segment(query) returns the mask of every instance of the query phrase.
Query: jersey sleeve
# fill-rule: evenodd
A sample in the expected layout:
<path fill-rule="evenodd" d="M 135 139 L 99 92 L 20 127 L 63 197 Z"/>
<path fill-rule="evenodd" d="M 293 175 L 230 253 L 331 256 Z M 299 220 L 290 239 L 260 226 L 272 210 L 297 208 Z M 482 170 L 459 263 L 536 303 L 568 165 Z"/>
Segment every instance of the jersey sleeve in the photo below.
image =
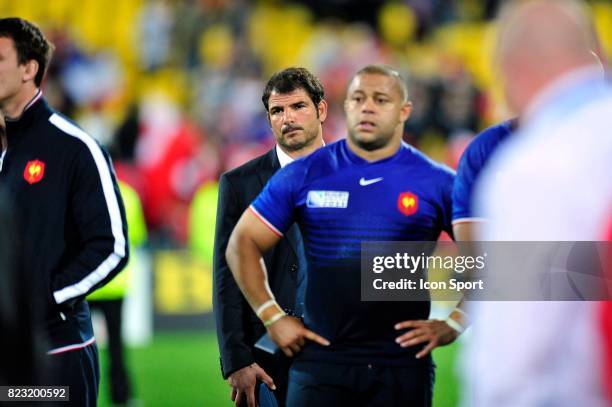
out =
<path fill-rule="evenodd" d="M 460 160 L 452 191 L 452 218 L 453 224 L 460 223 L 474 218 L 472 203 L 472 198 L 475 180 L 481 168 L 482 162 L 479 152 L 479 148 L 478 143 L 472 142 L 467 148 Z"/>
<path fill-rule="evenodd" d="M 486 165 L 499 144 L 503 142 L 516 128 L 516 119 L 512 119 L 488 128 L 483 131 L 469 144 L 460 160 L 453 189 L 453 224 L 461 223 L 467 221 L 477 221 L 482 219 L 474 207 L 474 193 L 475 185 L 481 172 Z"/>
<path fill-rule="evenodd" d="M 441 229 L 449 234 L 449 236 L 453 237 L 452 223 L 453 207 L 453 186 L 455 182 L 455 172 L 449 168 L 445 168 L 440 185 L 441 189 L 440 194 L 441 222 Z"/>
<path fill-rule="evenodd" d="M 282 236 L 295 221 L 294 217 L 297 198 L 304 177 L 301 174 L 302 168 L 299 162 L 295 162 L 286 166 L 277 172 L 268 182 L 260 194 L 251 204 L 249 209 L 276 234 Z"/>
<path fill-rule="evenodd" d="M 71 218 L 78 230 L 78 242 L 73 243 L 79 249 L 73 258 L 55 276 L 52 282 L 53 296 L 57 304 L 73 301 L 86 296 L 109 281 L 123 269 L 128 259 L 127 225 L 124 206 L 109 155 L 94 140 L 74 127 L 69 127 L 68 130 L 74 130 L 75 137 L 79 137 L 83 143 L 73 163 L 71 174 Z"/>

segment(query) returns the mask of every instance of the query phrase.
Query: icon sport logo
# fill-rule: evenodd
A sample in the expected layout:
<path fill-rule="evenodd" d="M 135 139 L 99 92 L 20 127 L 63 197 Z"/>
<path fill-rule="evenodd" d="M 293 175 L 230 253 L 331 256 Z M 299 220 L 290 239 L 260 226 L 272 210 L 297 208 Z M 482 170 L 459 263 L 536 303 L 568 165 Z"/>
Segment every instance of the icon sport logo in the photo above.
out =
<path fill-rule="evenodd" d="M 24 172 L 24 177 L 25 181 L 31 185 L 37 183 L 41 181 L 44 175 L 45 169 L 45 163 L 39 160 L 32 160 L 34 161 L 29 161 L 26 165 Z"/>
<path fill-rule="evenodd" d="M 404 192 L 399 195 L 397 203 L 398 208 L 401 213 L 407 216 L 409 216 L 413 214 L 417 211 L 418 207 L 418 197 L 414 194 L 410 192 Z"/>

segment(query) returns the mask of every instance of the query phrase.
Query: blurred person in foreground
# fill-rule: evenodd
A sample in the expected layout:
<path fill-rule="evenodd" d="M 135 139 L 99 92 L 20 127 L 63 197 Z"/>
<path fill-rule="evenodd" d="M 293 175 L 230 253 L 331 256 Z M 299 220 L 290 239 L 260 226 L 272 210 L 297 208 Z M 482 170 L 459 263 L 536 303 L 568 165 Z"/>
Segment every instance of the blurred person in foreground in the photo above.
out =
<path fill-rule="evenodd" d="M 461 157 L 457 170 L 457 174 L 453 189 L 453 231 L 457 241 L 466 241 L 475 240 L 477 225 L 485 220 L 477 211 L 474 204 L 476 185 L 495 152 L 508 140 L 510 135 L 518 131 L 519 118 L 515 117 L 485 129 L 474 138 L 467 147 Z M 594 22 L 589 20 L 587 34 L 590 38 L 590 47 L 601 61 L 603 65 L 607 67 L 607 59 L 600 40 L 599 40 Z"/>
<path fill-rule="evenodd" d="M 443 230 L 451 234 L 451 192 L 454 175 L 450 169 L 434 162 L 417 150 L 402 142 L 404 123 L 410 117 L 411 106 L 404 81 L 395 69 L 381 65 L 370 65 L 359 70 L 350 81 L 345 102 L 348 138 L 329 145 L 279 171 L 240 219 L 230 239 L 227 251 L 228 263 L 249 303 L 258 313 L 272 339 L 287 355 L 296 357 L 290 371 L 287 404 L 291 406 L 375 406 L 431 406 L 435 368 L 430 353 L 433 348 L 453 342 L 459 333 L 444 321 L 428 320 L 431 304 L 427 301 L 405 303 L 361 301 L 360 241 L 436 241 Z M 286 314 L 269 291 L 265 270 L 257 260 L 280 240 L 295 221 L 303 233 L 308 262 L 308 282 L 306 294 L 304 323 Z"/>
<path fill-rule="evenodd" d="M 476 237 L 476 228 L 485 220 L 477 211 L 474 204 L 476 186 L 480 180 L 481 176 L 494 155 L 505 142 L 509 140 L 509 136 L 518 130 L 519 118 L 515 117 L 492 126 L 479 133 L 470 143 L 462 154 L 458 167 L 453 189 L 453 231 L 456 240 L 464 242 L 473 241 Z M 595 27 L 592 23 L 590 29 L 593 50 L 601 60 L 605 61 L 601 44 L 596 33 Z M 464 310 L 466 306 L 462 301 L 456 309 L 461 317 L 462 329 L 468 326 L 469 320 Z M 461 245 L 462 250 L 474 250 L 475 248 L 468 245 Z"/>
<path fill-rule="evenodd" d="M 7 144 L 0 173 L 0 181 L 12 202 L 19 222 L 17 234 L 23 253 L 23 270 L 32 277 L 32 289 L 29 293 L 31 308 L 42 320 L 42 329 L 49 343 L 46 360 L 50 372 L 44 385 L 69 386 L 70 401 L 64 404 L 83 407 L 96 405 L 99 380 L 97 350 L 88 307 L 85 296 L 106 283 L 123 268 L 128 257 L 125 216 L 121 199 L 109 157 L 95 140 L 71 122 L 51 109 L 42 96 L 41 83 L 50 59 L 53 47 L 34 24 L 19 18 L 0 18 L 0 107 L 6 118 Z"/>
<path fill-rule="evenodd" d="M 496 53 L 507 103 L 520 118 L 519 131 L 502 146 L 486 170 L 476 192 L 476 208 L 488 221 L 480 226 L 476 236 L 479 240 L 541 242 L 603 240 L 612 215 L 612 180 L 610 176 L 612 91 L 605 81 L 600 61 L 593 52 L 591 24 L 582 3 L 566 0 L 534 0 L 512 3 L 502 12 Z M 600 322 L 602 303 L 589 301 L 515 302 L 473 302 L 470 308 L 475 327 L 464 358 L 469 385 L 465 392 L 465 406 L 609 406 L 603 391 L 603 382 L 612 372 L 606 371 L 601 360 L 604 353 L 603 326 Z M 521 266 L 537 263 L 538 259 L 515 258 L 508 264 L 503 264 L 504 270 L 522 280 L 531 276 L 534 271 Z"/>
<path fill-rule="evenodd" d="M 276 172 L 296 159 L 308 155 L 324 145 L 322 125 L 327 116 L 327 104 L 324 98 L 324 90 L 318 78 L 304 68 L 288 68 L 272 75 L 265 88 L 262 99 L 276 144 L 269 152 L 241 166 L 222 175 L 220 179 L 214 251 L 214 308 L 221 359 L 222 373 L 232 388 L 231 399 L 238 405 L 245 403 L 253 407 L 257 399 L 260 406 L 285 405 L 288 372 L 290 360 L 280 352 L 271 355 L 253 346 L 267 331 L 238 288 L 225 259 L 225 254 L 230 236 L 240 217 Z M 297 225 L 292 225 L 285 236 L 274 249 L 262 256 L 268 273 L 269 289 L 286 314 L 301 318 L 303 313 L 303 295 L 305 288 L 305 274 L 306 262 L 301 235 Z"/>
<path fill-rule="evenodd" d="M 0 234 L 0 297 L 0 352 L 0 385 L 20 385 L 26 383 L 34 383 L 43 376 L 44 366 L 40 352 L 43 339 L 38 331 L 34 329 L 35 324 L 34 315 L 29 304 L 29 289 L 31 282 L 31 277 L 25 274 L 21 267 L 21 259 L 17 233 L 17 220 L 14 216 L 14 210 L 12 202 L 0 181 L 0 223 L 3 233 Z M 4 117 L 0 110 L 0 139 L 2 151 L 6 151 L 7 140 Z M 0 158 L 0 169 L 2 168 L 4 157 L 4 152 Z"/>

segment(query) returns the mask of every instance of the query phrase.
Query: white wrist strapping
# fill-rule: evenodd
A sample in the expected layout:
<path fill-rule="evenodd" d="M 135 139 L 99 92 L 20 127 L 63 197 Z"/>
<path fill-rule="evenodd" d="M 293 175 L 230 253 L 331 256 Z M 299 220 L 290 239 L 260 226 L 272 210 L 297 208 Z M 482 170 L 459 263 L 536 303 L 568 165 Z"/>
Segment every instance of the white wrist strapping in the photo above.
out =
<path fill-rule="evenodd" d="M 264 310 L 273 305 L 278 305 L 275 299 L 270 299 L 259 306 L 255 312 L 258 317 L 261 318 L 261 314 L 262 314 Z"/>
<path fill-rule="evenodd" d="M 455 320 L 449 317 L 450 318 L 447 318 L 445 322 L 452 328 L 461 334 L 462 333 L 465 331 L 465 328 L 459 323 Z"/>
<path fill-rule="evenodd" d="M 274 323 L 286 316 L 286 314 L 284 311 L 280 311 L 269 319 L 263 322 L 264 327 L 266 327 L 266 328 L 270 326 Z"/>

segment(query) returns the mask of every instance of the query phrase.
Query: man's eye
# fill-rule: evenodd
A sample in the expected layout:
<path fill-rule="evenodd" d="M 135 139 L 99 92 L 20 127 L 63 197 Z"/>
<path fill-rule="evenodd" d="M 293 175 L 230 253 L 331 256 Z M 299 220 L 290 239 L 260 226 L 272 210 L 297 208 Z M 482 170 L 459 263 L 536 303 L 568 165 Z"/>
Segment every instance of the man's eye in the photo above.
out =
<path fill-rule="evenodd" d="M 383 98 L 379 98 L 376 100 L 378 104 L 384 104 L 388 102 L 388 100 Z"/>

